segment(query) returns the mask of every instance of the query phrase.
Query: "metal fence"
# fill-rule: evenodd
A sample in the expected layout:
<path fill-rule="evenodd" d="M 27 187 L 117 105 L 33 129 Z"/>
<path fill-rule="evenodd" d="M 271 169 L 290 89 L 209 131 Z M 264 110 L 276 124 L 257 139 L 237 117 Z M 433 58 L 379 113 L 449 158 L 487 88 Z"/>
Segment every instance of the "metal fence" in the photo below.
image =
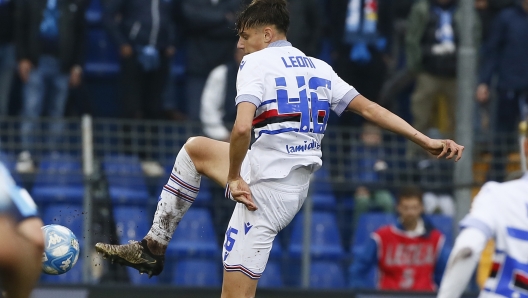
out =
<path fill-rule="evenodd" d="M 125 242 L 130 239 L 139 239 L 148 231 L 162 185 L 166 182 L 176 155 L 188 138 L 202 133 L 198 124 L 157 121 L 129 121 L 110 119 L 88 119 L 46 120 L 33 121 L 30 132 L 23 133 L 24 119 L 12 118 L 0 119 L 0 157 L 12 171 L 18 183 L 28 189 L 41 209 L 45 224 L 58 223 L 70 227 L 78 236 L 84 248 L 78 265 L 70 272 L 59 277 L 43 276 L 42 282 L 69 283 L 104 283 L 129 282 L 136 285 L 153 284 L 197 285 L 196 281 L 218 286 L 221 281 L 220 253 L 226 227 L 233 208 L 233 203 L 223 198 L 223 189 L 204 178 L 201 193 L 192 209 L 197 220 L 196 232 L 214 240 L 214 249 L 190 252 L 183 256 L 181 250 L 174 250 L 162 275 L 151 280 L 101 260 L 92 252 L 93 242 L 101 241 Z M 452 196 L 455 188 L 470 188 L 475 192 L 487 179 L 515 174 L 520 168 L 517 135 L 481 136 L 474 147 L 473 158 L 474 184 L 462 186 L 453 180 L 453 162 L 433 158 L 425 154 L 408 156 L 409 145 L 402 137 L 372 129 L 335 128 L 328 128 L 323 144 L 323 168 L 315 174 L 310 189 L 310 197 L 303 210 L 277 237 L 267 270 L 269 275 L 283 275 L 278 284 L 287 287 L 309 287 L 321 282 L 313 271 L 322 266 L 334 268 L 340 279 L 336 287 L 346 289 L 348 268 L 353 260 L 354 234 L 357 228 L 368 231 L 368 227 L 358 226 L 357 199 L 366 192 L 373 197 L 381 193 L 394 201 L 398 190 L 404 185 L 417 184 L 433 196 Z M 322 257 L 316 248 L 318 239 L 317 230 L 329 228 L 320 224 L 319 219 L 328 220 L 340 250 L 339 256 Z M 194 260 L 211 267 L 210 276 L 204 277 L 181 274 Z M 26 150 L 30 152 L 35 168 L 32 172 L 21 166 L 20 153 Z M 174 243 L 184 232 L 176 231 Z M 381 211 L 375 206 L 370 206 L 370 211 Z M 271 280 L 269 286 L 277 286 L 277 281 Z M 84 273 L 76 268 L 86 268 Z M 438 207 L 430 212 L 439 212 Z"/>

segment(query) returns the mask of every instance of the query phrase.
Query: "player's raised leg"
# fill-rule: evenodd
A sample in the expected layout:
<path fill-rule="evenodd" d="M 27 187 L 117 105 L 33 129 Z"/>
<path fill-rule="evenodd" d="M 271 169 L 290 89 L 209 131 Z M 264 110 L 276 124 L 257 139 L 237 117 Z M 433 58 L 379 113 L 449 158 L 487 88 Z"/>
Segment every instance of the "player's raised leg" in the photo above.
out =
<path fill-rule="evenodd" d="M 229 163 L 229 144 L 203 137 L 196 137 L 189 139 L 177 155 L 174 166 L 167 183 L 163 188 L 160 195 L 153 223 L 149 232 L 140 242 L 135 241 L 124 245 L 113 245 L 101 243 L 96 243 L 96 250 L 112 261 L 135 268 L 142 273 L 147 273 L 151 276 L 160 274 L 163 270 L 164 254 L 175 230 L 183 217 L 194 201 L 198 194 L 202 175 L 206 176 L 223 186 L 227 184 L 227 175 Z"/>

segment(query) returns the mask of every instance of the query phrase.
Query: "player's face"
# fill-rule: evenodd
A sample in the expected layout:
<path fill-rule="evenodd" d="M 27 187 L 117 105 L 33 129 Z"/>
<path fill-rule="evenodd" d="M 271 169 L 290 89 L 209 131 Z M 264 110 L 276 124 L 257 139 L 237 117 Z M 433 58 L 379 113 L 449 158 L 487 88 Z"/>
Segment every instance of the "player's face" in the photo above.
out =
<path fill-rule="evenodd" d="M 423 207 L 421 201 L 417 198 L 410 197 L 408 198 L 402 198 L 398 204 L 398 212 L 402 221 L 406 223 L 411 223 L 417 221 L 420 217 L 423 211 Z"/>
<path fill-rule="evenodd" d="M 266 33 L 262 28 L 251 28 L 245 29 L 239 33 L 239 40 L 237 44 L 237 48 L 243 50 L 245 54 L 250 54 L 257 51 L 261 50 L 267 47 L 268 43 L 266 42 L 267 38 Z"/>

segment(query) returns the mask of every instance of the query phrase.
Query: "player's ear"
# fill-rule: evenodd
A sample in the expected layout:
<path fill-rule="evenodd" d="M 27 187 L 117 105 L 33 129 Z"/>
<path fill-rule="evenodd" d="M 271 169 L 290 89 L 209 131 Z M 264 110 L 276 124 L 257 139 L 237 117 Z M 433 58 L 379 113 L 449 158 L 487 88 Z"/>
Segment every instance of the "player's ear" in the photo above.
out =
<path fill-rule="evenodd" d="M 273 38 L 274 33 L 271 27 L 267 26 L 265 27 L 264 28 L 264 42 L 267 43 L 271 43 L 271 42 Z"/>

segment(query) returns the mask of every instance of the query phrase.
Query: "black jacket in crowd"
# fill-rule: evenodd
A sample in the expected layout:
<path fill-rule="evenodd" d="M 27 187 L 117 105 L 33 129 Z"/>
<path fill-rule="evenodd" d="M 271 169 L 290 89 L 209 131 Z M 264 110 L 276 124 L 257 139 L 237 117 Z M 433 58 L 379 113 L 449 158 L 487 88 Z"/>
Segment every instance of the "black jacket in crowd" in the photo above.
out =
<path fill-rule="evenodd" d="M 107 0 L 104 12 L 103 19 L 104 24 L 111 36 L 118 45 L 128 44 L 134 46 L 142 46 L 151 45 L 162 51 L 170 46 L 175 46 L 175 9 L 174 0 Z"/>
<path fill-rule="evenodd" d="M 0 45 L 7 43 L 9 43 L 13 41 L 14 34 L 13 33 L 15 8 L 14 3 L 15 0 L 12 0 L 0 5 Z"/>
<path fill-rule="evenodd" d="M 207 76 L 214 67 L 223 64 L 232 59 L 233 51 L 236 46 L 238 38 L 235 28 L 235 18 L 236 12 L 240 9 L 242 0 L 219 0 L 217 4 L 213 4 L 211 0 L 181 0 L 181 11 L 185 24 L 184 32 L 187 45 L 187 68 L 189 74 Z M 229 15 L 233 19 L 228 19 Z"/>
<path fill-rule="evenodd" d="M 62 72 L 69 72 L 74 65 L 82 66 L 85 46 L 85 34 L 86 30 L 85 11 L 89 2 L 86 0 L 56 0 L 58 5 L 61 17 L 59 19 L 59 38 L 58 57 L 60 61 Z M 38 65 L 38 61 L 41 54 L 40 25 L 43 18 L 43 12 L 47 5 L 47 0 L 18 0 L 16 4 L 16 26 L 15 37 L 18 60 L 25 59 L 29 59 L 34 65 Z"/>

